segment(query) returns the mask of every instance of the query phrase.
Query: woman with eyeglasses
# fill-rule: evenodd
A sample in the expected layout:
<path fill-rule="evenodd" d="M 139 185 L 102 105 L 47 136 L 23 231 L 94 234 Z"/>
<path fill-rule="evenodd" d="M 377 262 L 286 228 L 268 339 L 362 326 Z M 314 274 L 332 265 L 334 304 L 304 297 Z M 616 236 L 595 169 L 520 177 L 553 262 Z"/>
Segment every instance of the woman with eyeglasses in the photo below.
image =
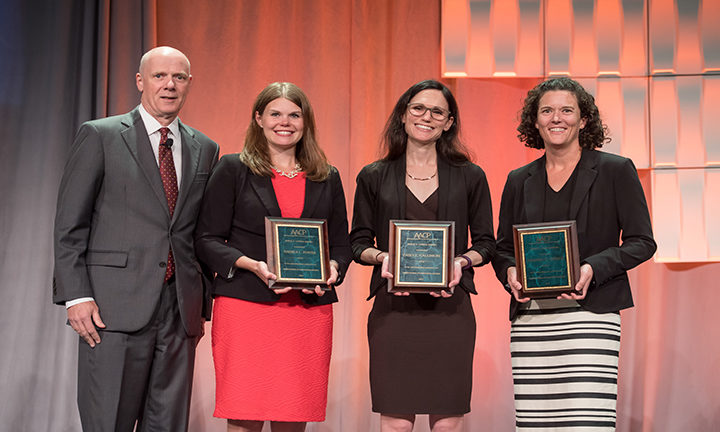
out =
<path fill-rule="evenodd" d="M 457 104 L 450 90 L 440 82 L 427 80 L 413 85 L 400 97 L 386 125 L 383 137 L 384 157 L 362 169 L 357 178 L 351 237 L 354 260 L 361 264 L 374 266 L 369 295 L 374 301 L 368 321 L 372 410 L 381 413 L 381 431 L 412 431 L 416 414 L 428 414 L 431 430 L 460 431 L 465 413 L 469 412 L 472 383 L 472 366 L 476 325 L 469 294 L 476 294 L 473 280 L 474 268 L 490 262 L 495 252 L 490 194 L 484 171 L 471 162 L 467 151 L 459 139 L 460 123 Z M 393 275 L 389 268 L 389 223 L 390 219 L 455 221 L 454 275 L 448 289 L 428 294 L 389 293 L 386 286 Z"/>

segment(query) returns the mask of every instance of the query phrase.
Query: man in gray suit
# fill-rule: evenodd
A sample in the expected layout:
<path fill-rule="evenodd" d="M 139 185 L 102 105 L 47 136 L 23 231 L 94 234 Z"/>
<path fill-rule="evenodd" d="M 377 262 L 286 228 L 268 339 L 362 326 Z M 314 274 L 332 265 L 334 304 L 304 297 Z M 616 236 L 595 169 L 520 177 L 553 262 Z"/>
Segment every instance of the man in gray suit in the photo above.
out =
<path fill-rule="evenodd" d="M 140 105 L 127 114 L 85 122 L 77 133 L 59 190 L 54 236 L 55 266 L 52 301 L 66 306 L 69 324 L 80 336 L 78 366 L 78 405 L 84 431 L 133 431 L 137 421 L 137 431 L 187 431 L 195 351 L 210 306 L 201 268 L 194 255 L 193 230 L 207 179 L 218 158 L 219 146 L 200 132 L 181 123 L 177 117 L 191 86 L 190 63 L 183 53 L 171 47 L 157 47 L 142 56 L 136 82 L 141 98 Z"/>

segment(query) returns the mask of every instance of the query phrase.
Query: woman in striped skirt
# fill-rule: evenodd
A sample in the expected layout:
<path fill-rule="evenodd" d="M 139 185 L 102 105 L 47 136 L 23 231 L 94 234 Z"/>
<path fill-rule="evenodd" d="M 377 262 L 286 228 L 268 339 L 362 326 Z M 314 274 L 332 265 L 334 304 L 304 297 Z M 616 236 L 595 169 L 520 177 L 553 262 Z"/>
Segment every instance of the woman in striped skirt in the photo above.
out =
<path fill-rule="evenodd" d="M 609 140 L 592 95 L 571 78 L 549 79 L 529 91 L 522 110 L 518 137 L 529 148 L 544 149 L 544 156 L 509 173 L 502 196 L 497 241 L 497 255 L 493 263 L 498 278 L 512 296 L 510 305 L 512 366 L 515 392 L 516 426 L 517 431 L 569 431 L 581 428 L 585 431 L 614 431 L 616 422 L 617 372 L 620 337 L 620 310 L 633 306 L 627 271 L 650 258 L 656 249 L 644 193 L 635 168 L 630 159 L 596 150 Z M 580 277 L 572 292 L 554 298 L 534 300 L 522 296 L 514 255 L 513 224 L 568 221 L 576 221 L 580 262 Z"/>

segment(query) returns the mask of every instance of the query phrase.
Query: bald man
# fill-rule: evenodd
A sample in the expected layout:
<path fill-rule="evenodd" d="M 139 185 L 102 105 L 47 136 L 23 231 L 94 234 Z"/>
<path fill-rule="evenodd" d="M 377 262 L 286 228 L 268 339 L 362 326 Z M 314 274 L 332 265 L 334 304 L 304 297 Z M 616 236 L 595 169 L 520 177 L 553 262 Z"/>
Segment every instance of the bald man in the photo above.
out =
<path fill-rule="evenodd" d="M 201 268 L 194 255 L 193 230 L 207 179 L 218 158 L 219 146 L 200 132 L 180 122 L 178 116 L 191 86 L 190 62 L 182 52 L 170 47 L 157 47 L 143 55 L 136 78 L 137 89 L 141 92 L 140 105 L 127 114 L 90 121 L 83 124 L 76 135 L 59 190 L 54 236 L 55 262 L 53 301 L 66 307 L 69 323 L 79 336 L 78 379 L 78 406 L 84 431 L 133 431 L 137 422 L 137 431 L 187 431 L 195 351 L 210 306 Z"/>

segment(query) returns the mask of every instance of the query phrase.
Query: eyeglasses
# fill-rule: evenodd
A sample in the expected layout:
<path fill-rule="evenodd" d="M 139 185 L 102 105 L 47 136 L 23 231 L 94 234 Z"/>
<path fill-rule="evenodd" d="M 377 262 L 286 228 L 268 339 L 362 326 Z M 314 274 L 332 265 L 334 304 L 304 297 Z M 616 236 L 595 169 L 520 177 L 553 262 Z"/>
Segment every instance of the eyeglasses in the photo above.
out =
<path fill-rule="evenodd" d="M 412 115 L 416 117 L 422 117 L 429 110 L 432 118 L 439 121 L 445 120 L 450 116 L 450 112 L 442 108 L 438 107 L 429 107 L 420 103 L 408 104 L 408 112 Z"/>

